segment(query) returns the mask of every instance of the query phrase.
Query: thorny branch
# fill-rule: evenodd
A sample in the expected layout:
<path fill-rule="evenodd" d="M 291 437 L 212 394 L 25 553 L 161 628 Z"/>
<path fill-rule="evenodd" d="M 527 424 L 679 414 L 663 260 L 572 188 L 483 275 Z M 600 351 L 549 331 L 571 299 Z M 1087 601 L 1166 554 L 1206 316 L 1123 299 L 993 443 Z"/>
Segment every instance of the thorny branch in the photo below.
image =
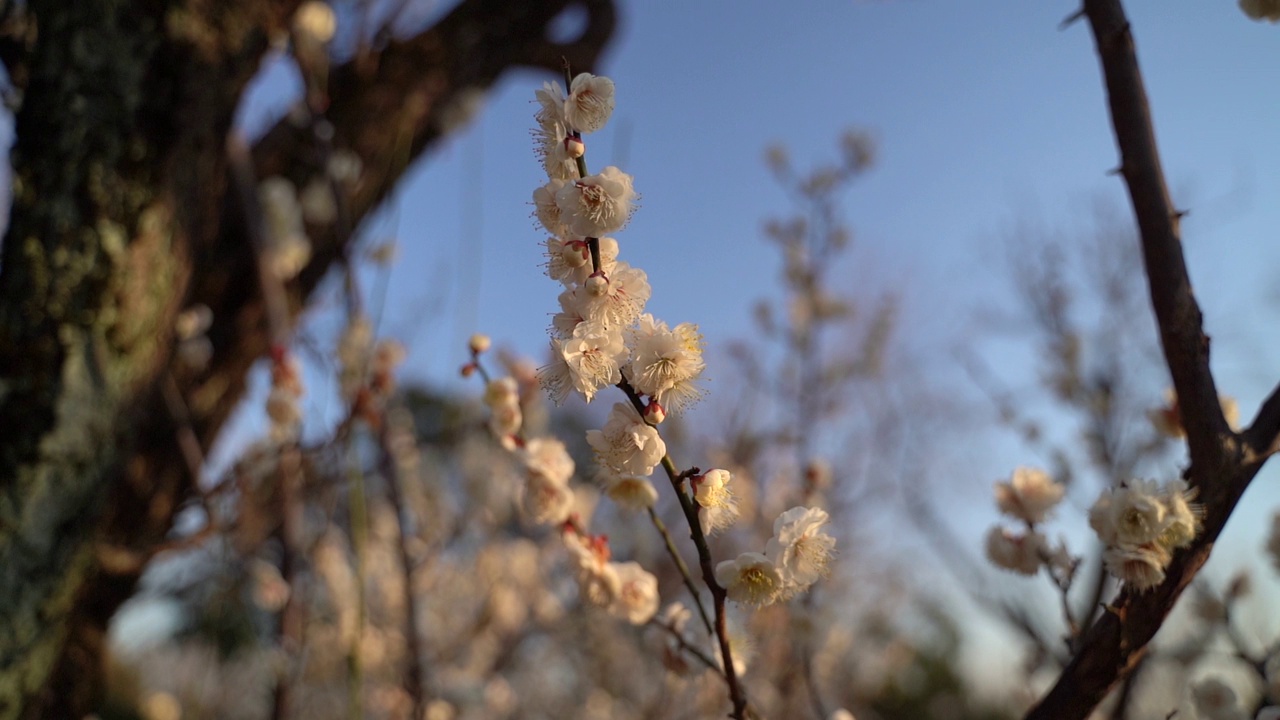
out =
<path fill-rule="evenodd" d="M 1161 168 L 1151 116 L 1130 27 L 1120 0 L 1085 0 L 1084 11 L 1094 37 L 1106 85 L 1113 128 L 1121 156 L 1119 172 L 1125 182 L 1139 230 L 1150 295 L 1164 353 L 1175 386 L 1192 460 L 1184 475 L 1204 504 L 1203 530 L 1196 540 L 1172 559 L 1164 583 L 1144 594 L 1124 590 L 1082 639 L 1080 649 L 1049 693 L 1026 715 L 1027 720 L 1084 720 L 1120 680 L 1134 671 L 1142 661 L 1147 646 L 1181 594 L 1204 563 L 1235 506 L 1275 444 L 1280 426 L 1280 400 L 1275 393 L 1265 402 L 1252 426 L 1240 434 L 1232 433 L 1222 413 L 1209 364 L 1209 341 L 1203 330 L 1202 315 L 1193 294 L 1180 240 L 1180 213 L 1173 207 Z"/>

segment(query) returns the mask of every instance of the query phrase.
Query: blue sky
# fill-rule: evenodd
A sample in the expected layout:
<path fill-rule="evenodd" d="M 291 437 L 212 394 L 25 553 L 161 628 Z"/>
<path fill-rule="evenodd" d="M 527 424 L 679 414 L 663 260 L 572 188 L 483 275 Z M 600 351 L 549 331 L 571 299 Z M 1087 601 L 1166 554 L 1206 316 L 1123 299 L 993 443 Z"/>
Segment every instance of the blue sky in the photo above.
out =
<path fill-rule="evenodd" d="M 1058 24 L 1078 6 L 1071 2 L 818 1 L 802 3 L 625 1 L 620 34 L 598 71 L 617 83 L 617 108 L 609 128 L 587 138 L 589 168 L 615 164 L 633 175 L 643 200 L 630 225 L 618 234 L 623 259 L 647 271 L 654 293 L 648 310 L 668 322 L 697 321 L 712 348 L 752 335 L 750 304 L 776 286 L 777 258 L 760 233 L 762 220 L 791 210 L 761 161 L 766 145 L 782 142 L 800 168 L 835 157 L 836 139 L 846 127 L 864 128 L 877 139 L 879 163 L 849 194 L 845 214 L 855 232 L 854 250 L 840 268 L 855 298 L 894 289 L 905 302 L 899 341 L 943 382 L 963 382 L 950 351 L 984 332 L 979 315 L 1012 302 L 1006 257 L 1009 228 L 1021 219 L 1074 231 L 1088 226 L 1099 197 L 1128 210 L 1121 182 L 1106 172 L 1118 163 L 1092 38 L 1083 22 L 1061 31 Z M 1192 212 L 1183 223 L 1187 257 L 1211 335 L 1220 388 L 1238 397 L 1246 421 L 1280 375 L 1274 331 L 1280 306 L 1280 94 L 1274 76 L 1280 61 L 1280 27 L 1249 21 L 1231 0 L 1136 0 L 1128 4 L 1174 202 Z M 542 235 L 531 217 L 530 194 L 545 178 L 532 152 L 533 92 L 550 76 L 525 71 L 510 75 L 491 93 L 474 123 L 420 161 L 387 209 L 365 229 L 374 238 L 398 237 L 402 253 L 389 278 L 384 330 L 410 343 L 409 377 L 470 392 L 456 376 L 471 332 L 488 332 L 498 344 L 541 359 L 559 287 L 540 273 Z M 976 552 L 980 534 L 995 518 L 987 493 L 991 482 L 1018 464 L 1038 464 L 1015 443 L 983 436 L 990 445 L 957 470 Z M 1209 572 L 1224 575 L 1256 556 L 1264 522 L 1280 503 L 1273 468 L 1249 494 L 1219 548 Z M 288 104 L 289 72 L 277 67 L 262 82 L 248 105 L 251 114 Z M 1033 377 L 1025 352 L 994 366 L 1011 379 Z"/>
<path fill-rule="evenodd" d="M 881 283 L 901 289 L 922 332 L 966 324 L 974 306 L 1007 282 L 995 237 L 1010 221 L 1030 212 L 1047 222 L 1072 222 L 1102 193 L 1123 201 L 1121 183 L 1104 173 L 1116 162 L 1099 72 L 1086 26 L 1056 29 L 1070 3 L 914 3 L 806 2 L 781 13 L 775 3 L 624 3 L 622 32 L 600 70 L 618 83 L 618 106 L 611 126 L 587 140 L 591 168 L 617 163 L 633 175 L 643 201 L 631 224 L 618 235 L 624 259 L 648 271 L 655 293 L 649 309 L 670 321 L 695 320 L 713 343 L 749 334 L 749 303 L 774 283 L 775 258 L 758 230 L 764 217 L 789 211 L 785 198 L 770 179 L 761 158 L 768 143 L 783 142 L 801 167 L 833 157 L 836 137 L 848 126 L 867 128 L 879 142 L 880 165 L 850 194 L 846 213 L 857 234 L 850 275 L 871 269 Z M 1279 57 L 1280 28 L 1250 22 L 1228 1 L 1212 3 L 1134 2 L 1131 11 L 1175 199 L 1193 212 L 1186 224 L 1188 255 L 1211 325 L 1274 317 L 1265 287 L 1276 283 L 1270 238 L 1280 223 L 1279 143 L 1274 140 L 1280 97 L 1267 87 Z M 508 77 L 489 98 L 477 122 L 425 159 L 373 234 L 398 236 L 404 251 L 391 279 L 390 327 L 417 326 L 412 372 L 442 382 L 463 358 L 464 338 L 477 329 L 522 352 L 541 353 L 547 316 L 555 309 L 556 287 L 539 274 L 541 236 L 529 216 L 529 194 L 543 180 L 529 142 L 533 91 L 547 77 L 524 72 Z"/>

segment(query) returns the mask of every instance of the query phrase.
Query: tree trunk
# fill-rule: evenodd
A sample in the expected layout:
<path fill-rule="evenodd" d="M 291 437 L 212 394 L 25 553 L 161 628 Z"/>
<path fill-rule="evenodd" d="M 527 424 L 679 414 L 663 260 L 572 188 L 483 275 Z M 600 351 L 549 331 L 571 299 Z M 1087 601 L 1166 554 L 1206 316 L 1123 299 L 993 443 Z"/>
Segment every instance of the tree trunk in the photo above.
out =
<path fill-rule="evenodd" d="M 108 620 L 133 590 L 144 566 L 169 531 L 175 512 L 191 494 L 193 480 L 175 439 L 180 426 L 161 399 L 160 384 L 173 378 L 190 411 L 192 429 L 207 448 L 242 395 L 248 368 L 269 349 L 262 302 L 256 286 L 252 251 L 228 173 L 227 135 L 243 91 L 275 36 L 285 33 L 298 0 L 150 2 L 32 0 L 25 11 L 33 33 L 1 40 L 0 54 L 23 94 L 12 157 L 14 198 L 0 269 L 0 719 L 82 717 L 101 701 L 100 664 Z M 387 195 L 411 161 L 453 128 L 456 111 L 513 66 L 559 69 L 562 55 L 578 69 L 590 69 L 616 24 L 610 0 L 466 0 L 430 29 L 333 69 L 327 88 L 334 146 L 358 153 L 366 168 L 347 204 L 353 227 Z M 319 175 L 313 136 L 283 121 L 252 148 L 256 176 L 284 175 L 297 182 Z M 198 302 L 214 310 L 212 364 L 199 375 L 172 365 L 172 328 L 178 311 Z M 312 227 L 313 260 L 290 288 L 295 309 L 301 307 L 349 240 L 349 232 Z M 546 41 L 546 26 L 566 5 L 584 5 L 590 16 L 583 37 L 562 46 Z"/>

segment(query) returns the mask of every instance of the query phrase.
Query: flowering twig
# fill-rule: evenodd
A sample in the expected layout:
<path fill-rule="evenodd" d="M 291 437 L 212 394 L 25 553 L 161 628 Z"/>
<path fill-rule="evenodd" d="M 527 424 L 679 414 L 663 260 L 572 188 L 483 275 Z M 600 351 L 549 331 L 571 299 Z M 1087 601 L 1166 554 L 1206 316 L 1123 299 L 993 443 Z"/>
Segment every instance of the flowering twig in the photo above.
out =
<path fill-rule="evenodd" d="M 1179 402 L 1192 462 L 1185 473 L 1204 505 L 1203 530 L 1186 549 L 1175 554 L 1166 570 L 1166 580 L 1147 593 L 1125 590 L 1082 639 L 1080 650 L 1051 690 L 1027 716 L 1027 720 L 1080 720 L 1088 716 L 1120 678 L 1131 672 L 1141 660 L 1146 647 L 1180 595 L 1207 559 L 1212 546 L 1247 486 L 1261 467 L 1261 460 L 1247 457 L 1242 448 L 1270 448 L 1276 440 L 1275 413 L 1269 398 L 1255 425 L 1241 435 L 1232 432 L 1222 411 L 1208 360 L 1208 340 L 1203 331 L 1202 316 L 1193 294 L 1179 236 L 1180 214 L 1172 205 L 1158 155 L 1150 113 L 1129 23 L 1119 0 L 1085 0 L 1084 7 L 1096 44 L 1108 92 L 1112 122 L 1122 159 L 1120 173 L 1126 183 L 1139 228 L 1152 305 L 1160 331 L 1161 342 Z"/>

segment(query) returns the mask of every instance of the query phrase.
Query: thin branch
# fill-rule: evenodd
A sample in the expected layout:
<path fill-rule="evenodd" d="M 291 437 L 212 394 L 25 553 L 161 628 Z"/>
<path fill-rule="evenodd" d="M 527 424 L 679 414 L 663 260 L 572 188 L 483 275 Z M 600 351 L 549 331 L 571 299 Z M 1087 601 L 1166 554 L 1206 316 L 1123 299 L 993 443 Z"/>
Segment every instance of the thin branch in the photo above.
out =
<path fill-rule="evenodd" d="M 714 635 L 712 624 L 703 605 L 698 589 L 695 585 L 687 565 L 675 546 L 674 541 L 665 525 L 654 509 L 651 507 L 647 509 L 651 521 L 663 539 L 668 553 L 674 562 L 691 597 L 706 630 L 709 635 Z"/>

